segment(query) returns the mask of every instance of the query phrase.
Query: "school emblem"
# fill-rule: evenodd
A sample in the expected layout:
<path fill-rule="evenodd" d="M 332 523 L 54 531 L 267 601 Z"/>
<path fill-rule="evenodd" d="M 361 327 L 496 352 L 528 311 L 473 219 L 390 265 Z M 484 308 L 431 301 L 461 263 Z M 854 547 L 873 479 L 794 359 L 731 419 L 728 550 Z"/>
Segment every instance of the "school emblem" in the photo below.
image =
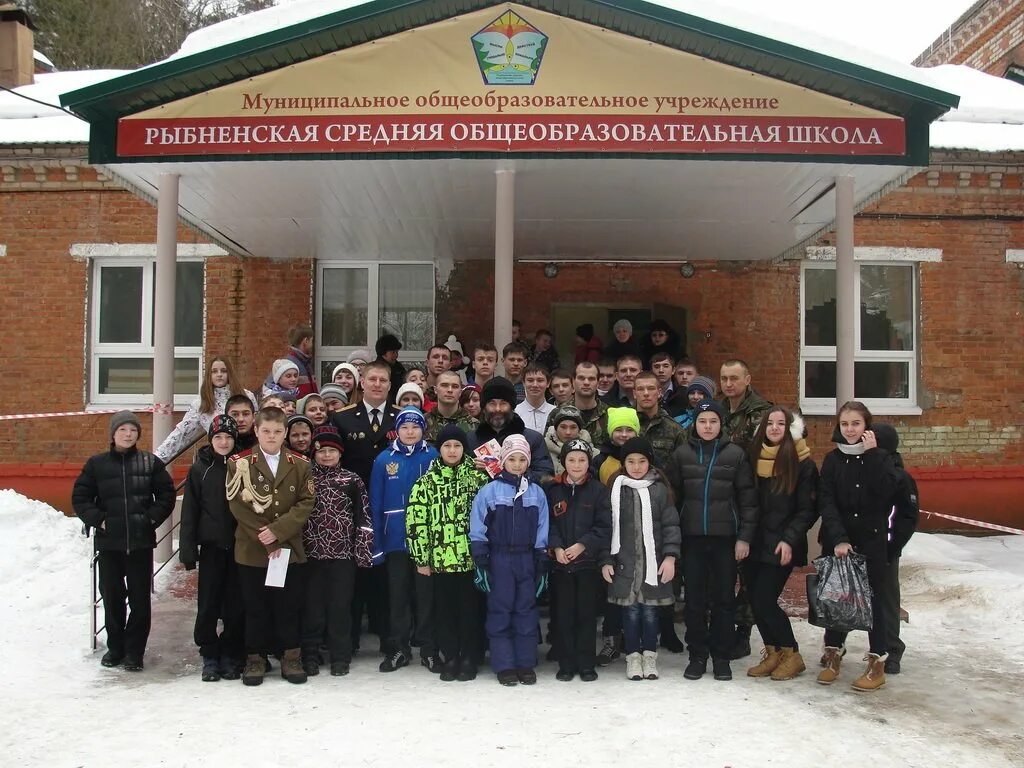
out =
<path fill-rule="evenodd" d="M 386 464 L 386 470 L 389 476 L 393 477 L 397 475 L 399 468 L 399 464 L 396 462 L 391 462 Z"/>
<path fill-rule="evenodd" d="M 548 41 L 547 36 L 514 11 L 508 10 L 471 37 L 472 44 L 485 85 L 534 85 Z"/>

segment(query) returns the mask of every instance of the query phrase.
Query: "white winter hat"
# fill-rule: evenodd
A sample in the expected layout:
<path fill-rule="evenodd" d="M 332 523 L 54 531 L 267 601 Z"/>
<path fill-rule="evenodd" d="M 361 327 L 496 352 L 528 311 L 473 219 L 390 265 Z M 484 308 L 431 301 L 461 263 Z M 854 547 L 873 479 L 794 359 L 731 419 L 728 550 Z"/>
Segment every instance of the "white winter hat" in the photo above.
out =
<path fill-rule="evenodd" d="M 398 390 L 394 401 L 396 405 L 400 402 L 403 396 L 408 393 L 415 393 L 420 398 L 421 406 L 424 402 L 424 394 L 420 386 L 412 382 L 406 382 Z"/>
<path fill-rule="evenodd" d="M 367 363 L 375 359 L 368 349 L 356 349 L 349 354 L 346 361 L 349 363 L 353 363 L 358 360 L 364 363 Z"/>
<path fill-rule="evenodd" d="M 340 371 L 345 370 L 352 374 L 355 380 L 356 385 L 358 385 L 360 379 L 359 372 L 356 366 L 348 362 L 343 362 L 335 367 L 332 373 L 331 380 L 332 383 Z"/>
<path fill-rule="evenodd" d="M 446 347 L 453 352 L 457 352 L 461 356 L 465 356 L 462 345 L 454 334 L 449 335 L 444 345 Z"/>
<path fill-rule="evenodd" d="M 272 372 L 272 378 L 275 383 L 279 383 L 281 376 L 289 370 L 295 370 L 298 374 L 299 370 L 297 364 L 289 359 L 278 359 L 273 363 Z"/>

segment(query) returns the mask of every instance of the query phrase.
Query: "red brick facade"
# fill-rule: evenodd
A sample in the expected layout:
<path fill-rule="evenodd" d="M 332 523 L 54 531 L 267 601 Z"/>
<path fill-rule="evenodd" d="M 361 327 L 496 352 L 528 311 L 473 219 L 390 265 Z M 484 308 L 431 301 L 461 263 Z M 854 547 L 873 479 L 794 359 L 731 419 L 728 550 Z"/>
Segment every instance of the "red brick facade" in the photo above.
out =
<path fill-rule="evenodd" d="M 914 61 L 916 66 L 935 66 L 943 64 L 963 64 L 998 77 L 1003 77 L 1010 65 L 1024 66 L 1024 0 L 986 0 L 976 4 L 954 23 L 949 31 L 938 39 Z"/>

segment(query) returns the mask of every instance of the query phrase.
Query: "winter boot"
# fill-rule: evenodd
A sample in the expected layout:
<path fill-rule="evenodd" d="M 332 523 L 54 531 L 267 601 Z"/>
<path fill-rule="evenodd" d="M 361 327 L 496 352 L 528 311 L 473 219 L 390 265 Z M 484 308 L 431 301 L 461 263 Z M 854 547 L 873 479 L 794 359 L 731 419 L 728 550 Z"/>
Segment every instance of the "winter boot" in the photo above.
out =
<path fill-rule="evenodd" d="M 262 684 L 266 670 L 266 662 L 263 656 L 259 654 L 248 654 L 246 664 L 241 677 L 243 684 L 247 686 L 257 686 Z"/>
<path fill-rule="evenodd" d="M 617 637 L 608 636 L 604 638 L 603 646 L 597 657 L 597 662 L 598 666 L 607 666 L 619 658 L 621 656 Z"/>
<path fill-rule="evenodd" d="M 121 664 L 124 659 L 123 653 L 122 654 L 109 650 L 101 657 L 101 665 L 108 668 L 115 667 Z"/>
<path fill-rule="evenodd" d="M 281 676 L 290 683 L 299 684 L 305 683 L 308 677 L 306 672 L 303 667 L 300 648 L 292 648 L 284 651 L 281 662 Z"/>
<path fill-rule="evenodd" d="M 307 676 L 310 677 L 319 675 L 320 669 L 320 659 L 318 654 L 309 655 L 303 656 L 301 661 L 302 667 Z"/>
<path fill-rule="evenodd" d="M 138 672 L 143 671 L 144 667 L 143 657 L 126 656 L 123 663 L 123 668 L 127 671 Z"/>
<path fill-rule="evenodd" d="M 592 682 L 598 680 L 598 674 L 595 669 L 591 668 L 581 670 L 579 674 L 581 681 L 586 682 Z"/>
<path fill-rule="evenodd" d="M 839 677 L 842 658 L 845 654 L 845 647 L 838 648 L 834 647 L 826 647 L 822 659 L 824 668 L 818 675 L 817 682 L 824 685 L 830 685 L 836 681 Z"/>
<path fill-rule="evenodd" d="M 867 692 L 876 690 L 885 686 L 886 682 L 884 667 L 887 656 L 886 654 L 880 655 L 869 652 L 864 658 L 867 663 L 867 667 L 864 673 L 852 683 L 852 687 L 856 690 L 862 692 Z"/>
<path fill-rule="evenodd" d="M 556 674 L 556 679 L 560 681 L 567 682 L 573 680 L 575 675 L 574 671 L 570 668 L 564 668 L 560 666 Z"/>
<path fill-rule="evenodd" d="M 713 675 L 715 680 L 724 681 L 728 681 L 732 680 L 732 675 L 730 663 L 730 659 L 724 658 L 713 658 Z"/>
<path fill-rule="evenodd" d="M 799 651 L 793 648 L 782 647 L 778 649 L 779 655 L 779 659 L 777 665 L 771 674 L 772 680 L 779 681 L 789 680 L 794 678 L 806 670 L 805 664 Z"/>
<path fill-rule="evenodd" d="M 819 665 L 824 668 L 828 666 L 829 655 L 828 652 L 827 646 L 819 661 Z M 840 648 L 840 659 L 846 655 L 846 651 L 845 646 Z"/>
<path fill-rule="evenodd" d="M 689 662 L 684 671 L 684 678 L 691 680 L 698 680 L 706 673 L 708 657 L 690 654 Z"/>
<path fill-rule="evenodd" d="M 518 682 L 524 685 L 534 685 L 537 681 L 537 677 L 534 669 L 530 668 L 524 668 L 516 670 Z"/>
<path fill-rule="evenodd" d="M 758 678 L 770 676 L 778 665 L 780 661 L 780 649 L 771 645 L 766 645 L 762 652 L 761 661 L 756 665 L 747 670 L 747 676 Z"/>
<path fill-rule="evenodd" d="M 890 654 L 886 659 L 884 665 L 884 671 L 886 675 L 898 675 L 901 671 L 901 659 L 893 656 Z"/>
<path fill-rule="evenodd" d="M 207 682 L 215 682 L 221 680 L 221 672 L 219 659 L 214 657 L 203 657 L 202 674 L 201 680 Z"/>
<path fill-rule="evenodd" d="M 638 652 L 626 654 L 626 678 L 629 680 L 634 680 L 638 681 L 643 679 L 642 655 Z"/>
<path fill-rule="evenodd" d="M 349 663 L 338 661 L 339 662 L 332 661 L 330 665 L 330 672 L 331 676 L 343 676 L 348 675 L 350 671 L 350 667 Z"/>
<path fill-rule="evenodd" d="M 477 664 L 471 656 L 466 656 L 460 661 L 457 679 L 459 681 L 471 681 L 475 679 L 477 675 Z"/>
<path fill-rule="evenodd" d="M 641 664 L 643 677 L 648 680 L 654 680 L 658 679 L 657 659 L 657 651 L 644 651 L 642 655 Z"/>
<path fill-rule="evenodd" d="M 459 669 L 459 663 L 457 658 L 451 658 L 444 662 L 440 671 L 440 680 L 446 682 L 455 681 L 457 677 Z"/>
<path fill-rule="evenodd" d="M 220 663 L 220 675 L 223 680 L 238 680 L 245 667 L 245 661 L 226 656 L 221 658 Z"/>
<path fill-rule="evenodd" d="M 737 626 L 735 633 L 735 640 L 733 648 L 730 654 L 730 659 L 735 660 L 751 655 L 750 639 L 752 628 L 749 626 Z"/>
<path fill-rule="evenodd" d="M 503 686 L 508 687 L 512 687 L 518 685 L 519 679 L 516 670 L 513 669 L 509 670 L 504 670 L 497 673 L 498 682 Z"/>

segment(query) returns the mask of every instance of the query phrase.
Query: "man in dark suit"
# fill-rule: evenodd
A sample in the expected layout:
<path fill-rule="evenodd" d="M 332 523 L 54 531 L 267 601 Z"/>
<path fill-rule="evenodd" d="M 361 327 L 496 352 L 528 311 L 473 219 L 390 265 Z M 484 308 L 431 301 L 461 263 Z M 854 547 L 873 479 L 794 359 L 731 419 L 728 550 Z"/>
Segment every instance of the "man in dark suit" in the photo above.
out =
<path fill-rule="evenodd" d="M 341 465 L 360 476 L 368 486 L 374 460 L 397 436 L 394 425 L 394 420 L 400 409 L 388 402 L 391 374 L 391 369 L 386 361 L 378 360 L 366 364 L 360 379 L 363 392 L 363 402 L 349 405 L 332 414 L 332 422 L 341 435 L 344 447 Z M 358 650 L 364 605 L 369 616 L 369 629 L 383 639 L 389 635 L 388 616 L 386 566 L 381 565 L 369 570 L 358 568 L 352 605 L 353 617 L 353 648 Z"/>

